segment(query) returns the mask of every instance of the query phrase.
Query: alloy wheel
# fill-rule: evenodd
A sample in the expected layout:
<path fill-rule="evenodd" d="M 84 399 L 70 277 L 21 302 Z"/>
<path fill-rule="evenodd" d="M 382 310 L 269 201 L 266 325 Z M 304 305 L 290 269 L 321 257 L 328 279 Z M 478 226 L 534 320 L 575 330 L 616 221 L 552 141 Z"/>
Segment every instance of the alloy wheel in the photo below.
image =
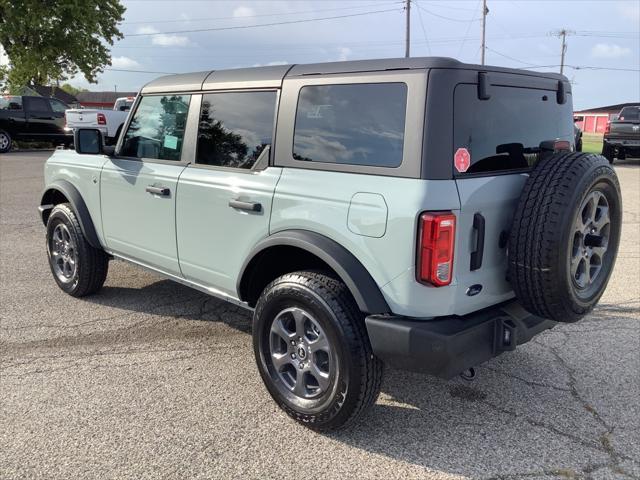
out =
<path fill-rule="evenodd" d="M 60 281 L 66 283 L 70 282 L 75 276 L 77 268 L 77 251 L 75 243 L 66 225 L 60 222 L 54 229 L 50 243 L 50 255 L 52 264 L 55 274 Z"/>
<path fill-rule="evenodd" d="M 300 308 L 294 307 L 282 310 L 275 318 L 270 329 L 269 340 L 270 358 L 276 374 L 284 388 L 300 398 L 308 399 L 320 396 L 329 389 L 333 372 L 335 368 L 332 349 L 327 336 L 317 320 L 308 312 Z"/>
<path fill-rule="evenodd" d="M 580 290 L 584 290 L 591 286 L 598 278 L 602 270 L 609 242 L 610 230 L 610 208 L 606 197 L 602 192 L 595 190 L 587 195 L 580 208 L 575 222 L 570 261 L 570 272 L 575 286 Z"/>

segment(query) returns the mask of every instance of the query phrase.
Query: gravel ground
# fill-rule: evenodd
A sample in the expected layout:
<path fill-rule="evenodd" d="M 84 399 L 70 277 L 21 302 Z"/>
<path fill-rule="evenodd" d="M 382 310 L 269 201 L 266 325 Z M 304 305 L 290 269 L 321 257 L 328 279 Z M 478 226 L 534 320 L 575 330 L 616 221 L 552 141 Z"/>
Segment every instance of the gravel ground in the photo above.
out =
<path fill-rule="evenodd" d="M 55 285 L 46 262 L 43 227 L 35 210 L 43 184 L 42 166 L 49 153 L 28 152 L 0 155 L 0 367 L 0 478 L 86 479 L 203 478 L 398 478 L 445 479 L 640 478 L 640 160 L 627 160 L 616 165 L 624 196 L 624 228 L 616 270 L 599 307 L 583 321 L 546 331 L 528 344 L 483 365 L 475 382 L 446 381 L 388 369 L 379 401 L 360 424 L 344 432 L 322 436 L 295 424 L 275 406 L 262 384 L 253 361 L 249 316 L 245 311 L 123 263 L 113 261 L 102 293 L 80 301 L 64 294 Z"/>

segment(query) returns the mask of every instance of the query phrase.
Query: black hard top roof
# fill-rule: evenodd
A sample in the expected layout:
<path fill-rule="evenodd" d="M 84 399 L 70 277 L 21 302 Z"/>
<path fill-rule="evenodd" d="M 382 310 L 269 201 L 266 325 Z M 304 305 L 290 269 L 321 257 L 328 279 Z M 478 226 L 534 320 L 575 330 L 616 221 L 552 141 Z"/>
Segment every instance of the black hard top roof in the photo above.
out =
<path fill-rule="evenodd" d="M 416 57 L 414 58 L 398 58 L 306 64 L 283 65 L 200 72 L 170 75 L 161 77 L 150 82 L 142 88 L 141 93 L 154 93 L 204 90 L 228 86 L 228 88 L 273 88 L 281 86 L 284 78 L 314 75 L 326 75 L 346 73 L 361 73 L 393 70 L 436 69 L 467 69 L 480 71 L 523 74 L 566 81 L 566 77 L 556 73 L 545 73 L 526 70 L 482 65 L 466 64 L 452 58 L 442 57 Z"/>

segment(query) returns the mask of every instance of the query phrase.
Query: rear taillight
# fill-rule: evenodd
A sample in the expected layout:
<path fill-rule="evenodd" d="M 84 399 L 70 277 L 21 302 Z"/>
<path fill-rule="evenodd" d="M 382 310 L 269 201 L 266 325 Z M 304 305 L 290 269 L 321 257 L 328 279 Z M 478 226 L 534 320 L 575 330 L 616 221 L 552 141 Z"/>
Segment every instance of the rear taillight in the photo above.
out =
<path fill-rule="evenodd" d="M 556 140 L 554 143 L 554 151 L 570 151 L 571 149 L 571 145 L 569 141 L 563 140 Z"/>
<path fill-rule="evenodd" d="M 97 116 L 97 123 L 100 125 L 106 125 L 106 117 L 104 114 L 100 113 L 98 113 Z"/>
<path fill-rule="evenodd" d="M 417 256 L 416 277 L 419 282 L 439 286 L 449 285 L 452 280 L 456 217 L 450 212 L 425 212 L 420 215 L 419 222 L 419 233 L 417 249 Z"/>
<path fill-rule="evenodd" d="M 606 123 L 604 134 L 609 134 L 610 132 L 611 125 L 610 121 L 607 121 L 607 125 Z"/>

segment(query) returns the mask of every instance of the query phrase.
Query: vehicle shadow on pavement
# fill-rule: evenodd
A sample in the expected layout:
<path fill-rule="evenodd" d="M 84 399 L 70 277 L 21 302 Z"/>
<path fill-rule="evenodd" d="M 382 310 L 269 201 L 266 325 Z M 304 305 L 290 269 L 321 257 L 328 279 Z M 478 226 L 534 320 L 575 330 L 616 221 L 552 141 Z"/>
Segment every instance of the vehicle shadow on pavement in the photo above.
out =
<path fill-rule="evenodd" d="M 610 396 L 624 396 L 622 379 L 590 379 L 592 372 L 603 368 L 601 355 L 586 355 L 580 358 L 578 366 L 565 359 L 565 355 L 579 355 L 572 345 L 577 337 L 605 329 L 633 330 L 629 322 L 638 322 L 640 310 L 638 301 L 625 304 L 602 304 L 580 324 L 561 325 L 541 335 L 528 344 L 494 359 L 479 367 L 477 380 L 470 382 L 457 378 L 448 381 L 409 372 L 387 369 L 380 398 L 370 411 L 356 424 L 343 431 L 327 434 L 329 438 L 377 455 L 382 455 L 425 468 L 478 478 L 500 478 L 496 472 L 509 478 L 536 475 L 564 478 L 581 478 L 590 470 L 608 469 L 615 472 L 621 462 L 629 461 L 612 436 L 615 430 L 610 423 L 609 400 L 594 404 L 590 395 L 582 391 L 595 383 Z M 173 322 L 172 331 L 150 332 L 158 326 L 152 322 L 140 327 L 140 335 L 133 334 L 139 340 L 155 337 L 188 342 L 203 335 L 216 338 L 221 332 L 212 329 L 217 322 L 251 335 L 251 314 L 245 310 L 168 280 L 161 280 L 138 288 L 105 286 L 101 293 L 86 300 L 105 306 L 169 318 Z"/>

